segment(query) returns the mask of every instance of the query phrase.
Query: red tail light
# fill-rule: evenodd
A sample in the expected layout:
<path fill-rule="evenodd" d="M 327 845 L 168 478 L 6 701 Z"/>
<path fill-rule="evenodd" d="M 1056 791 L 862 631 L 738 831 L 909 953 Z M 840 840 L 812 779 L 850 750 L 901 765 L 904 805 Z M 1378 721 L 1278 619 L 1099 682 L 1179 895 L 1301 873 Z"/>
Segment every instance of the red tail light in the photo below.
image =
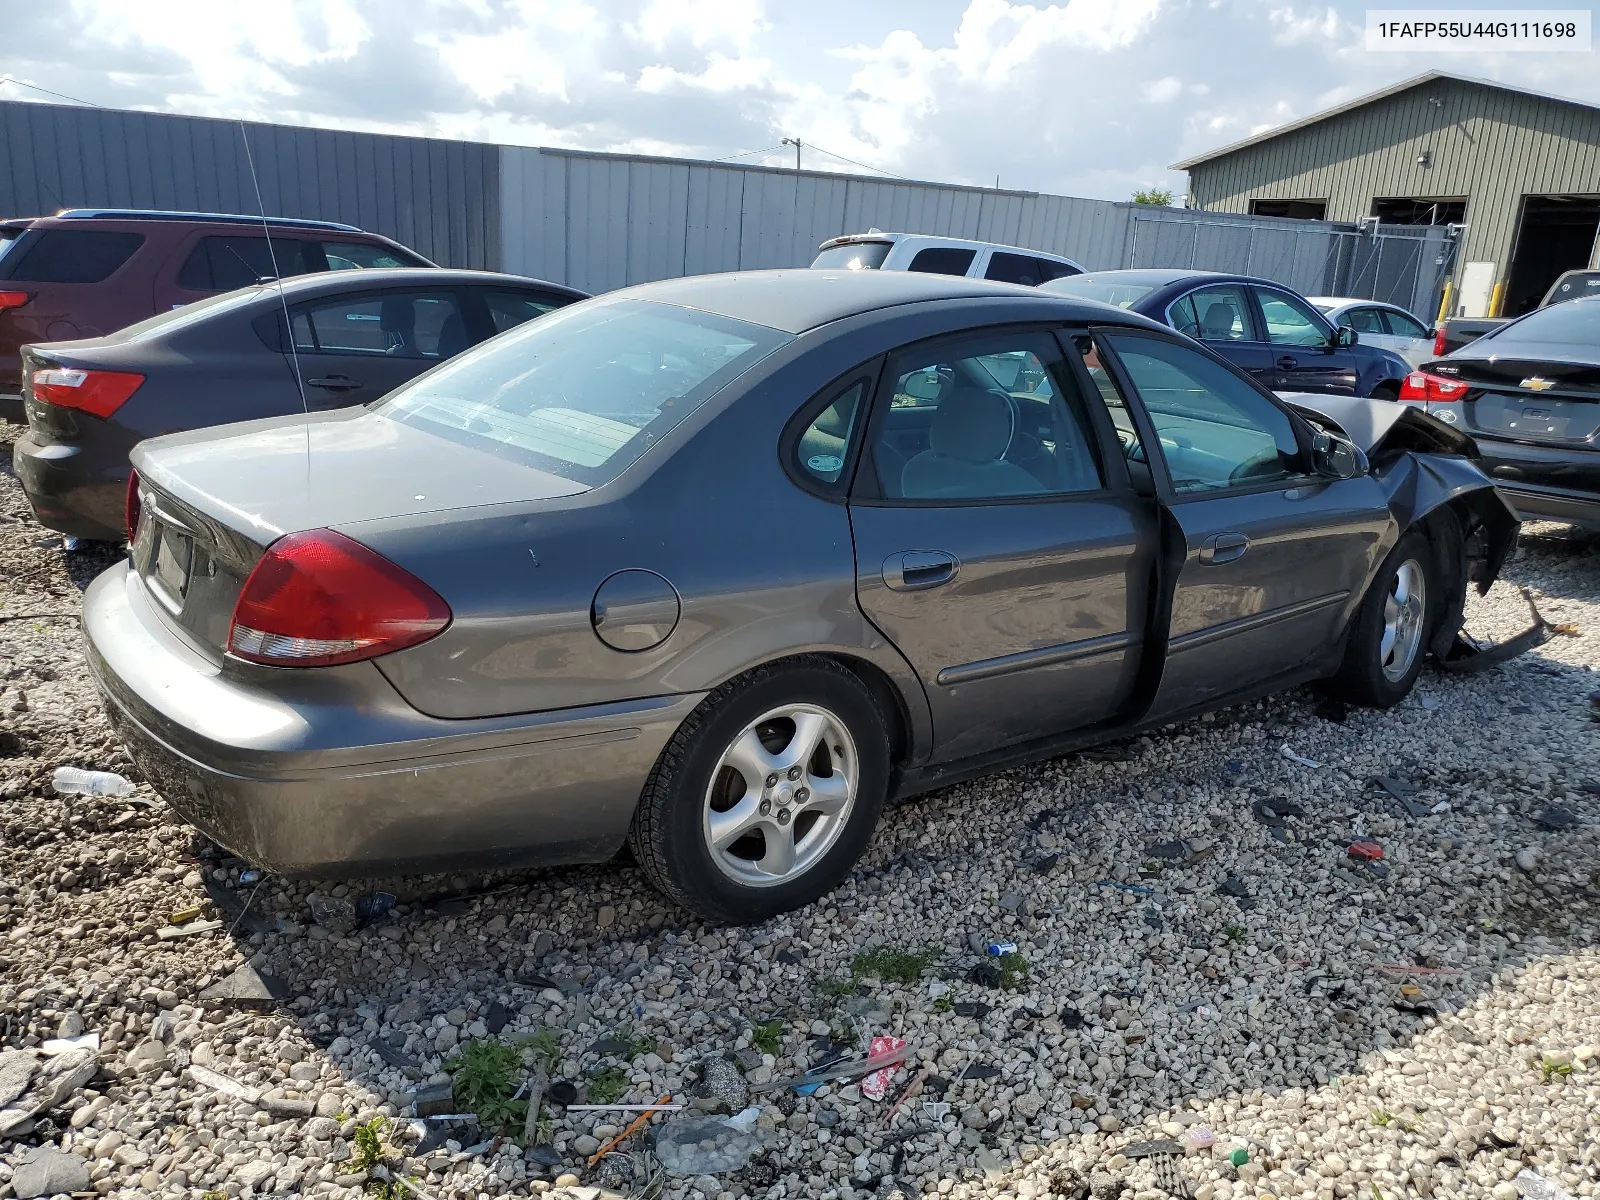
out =
<path fill-rule="evenodd" d="M 368 659 L 409 647 L 434 637 L 448 626 L 452 615 L 447 603 L 424 583 L 365 546 L 329 529 L 289 534 L 273 543 L 254 567 L 235 605 L 229 636 L 229 652 L 248 661 L 279 666 L 325 666 Z"/>
<path fill-rule="evenodd" d="M 1446 353 L 1446 327 L 1442 321 L 1436 328 L 1432 351 L 1434 357 L 1443 357 Z"/>
<path fill-rule="evenodd" d="M 1469 389 L 1467 384 L 1422 371 L 1409 373 L 1402 383 L 1399 400 L 1411 402 L 1450 402 L 1462 399 Z"/>
<path fill-rule="evenodd" d="M 41 401 L 63 407 L 81 410 L 101 418 L 108 418 L 129 399 L 145 380 L 143 374 L 57 367 L 36 370 L 31 374 L 32 396 Z"/>
<path fill-rule="evenodd" d="M 130 471 L 125 502 L 125 523 L 128 541 L 132 543 L 135 539 L 142 507 L 139 490 L 140 481 L 137 471 Z"/>
<path fill-rule="evenodd" d="M 31 299 L 31 293 L 19 291 L 0 291 L 0 311 L 23 306 Z"/>

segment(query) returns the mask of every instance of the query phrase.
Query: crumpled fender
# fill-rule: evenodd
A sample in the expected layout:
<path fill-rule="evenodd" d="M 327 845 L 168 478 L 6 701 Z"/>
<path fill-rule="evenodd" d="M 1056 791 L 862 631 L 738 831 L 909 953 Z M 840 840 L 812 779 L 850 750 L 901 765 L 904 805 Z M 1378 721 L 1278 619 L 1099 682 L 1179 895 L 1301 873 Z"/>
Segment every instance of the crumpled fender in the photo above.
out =
<path fill-rule="evenodd" d="M 1392 514 L 1403 531 L 1441 507 L 1457 502 L 1471 519 L 1462 534 L 1469 539 L 1482 532 L 1481 554 L 1475 555 L 1471 577 L 1482 595 L 1488 591 L 1515 545 L 1520 520 L 1514 509 L 1477 465 L 1480 455 L 1476 442 L 1469 436 L 1408 404 L 1351 397 L 1281 392 L 1283 398 L 1313 421 L 1332 425 L 1367 455 L 1371 477 L 1384 488 Z"/>

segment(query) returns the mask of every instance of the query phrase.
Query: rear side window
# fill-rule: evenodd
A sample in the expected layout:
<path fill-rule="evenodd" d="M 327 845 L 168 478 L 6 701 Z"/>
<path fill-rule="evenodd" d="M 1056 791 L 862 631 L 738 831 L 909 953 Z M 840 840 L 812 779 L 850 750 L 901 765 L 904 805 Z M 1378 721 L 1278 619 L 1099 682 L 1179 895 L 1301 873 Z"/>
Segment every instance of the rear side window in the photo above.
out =
<path fill-rule="evenodd" d="M 867 379 L 858 379 L 835 396 L 801 432 L 795 451 L 797 464 L 807 477 L 829 490 L 839 485 L 847 460 L 848 447 L 858 420 L 863 411 L 868 385 Z"/>
<path fill-rule="evenodd" d="M 503 292 L 487 292 L 484 297 L 496 335 L 561 307 L 552 298 L 521 293 Z"/>
<path fill-rule="evenodd" d="M 93 230 L 47 229 L 19 251 L 13 262 L 9 254 L 6 261 L 9 270 L 1 271 L 7 278 L 21 282 L 89 284 L 102 282 L 124 265 L 146 239 L 138 233 Z"/>
<path fill-rule="evenodd" d="M 273 237 L 270 248 L 267 237 L 229 236 L 202 237 L 180 268 L 177 281 L 180 288 L 195 291 L 228 291 L 256 284 L 259 280 L 300 275 L 308 272 L 305 254 L 306 243 L 296 239 Z"/>
<path fill-rule="evenodd" d="M 435 359 L 449 358 L 467 348 L 469 341 L 462 315 L 453 293 L 392 293 L 387 295 L 346 298 L 300 309 L 293 314 L 294 341 L 297 352 Z"/>
<path fill-rule="evenodd" d="M 1169 308 L 1169 316 L 1174 327 L 1187 335 L 1203 341 L 1250 341 L 1251 333 L 1246 319 L 1247 302 L 1242 288 L 1230 284 L 1199 290 L 1188 294 Z"/>
<path fill-rule="evenodd" d="M 1389 310 L 1380 310 L 1390 334 L 1407 338 L 1424 339 L 1431 337 L 1429 331 L 1419 322 L 1408 315 Z"/>
<path fill-rule="evenodd" d="M 1381 310 L 1373 308 L 1356 308 L 1346 313 L 1341 319 L 1339 323 L 1358 332 L 1383 334 L 1387 333 Z"/>
<path fill-rule="evenodd" d="M 403 257 L 390 248 L 372 243 L 323 241 L 322 246 L 329 270 L 342 270 L 368 268 L 393 268 L 422 265 L 420 260 L 407 256 Z"/>
<path fill-rule="evenodd" d="M 1031 286 L 1037 286 L 1050 280 L 1079 273 L 1069 265 L 1031 256 L 996 251 L 991 256 L 985 275 L 987 279 Z"/>
<path fill-rule="evenodd" d="M 12 229 L 0 229 L 0 263 L 4 260 L 8 252 L 18 245 L 22 230 Z"/>
<path fill-rule="evenodd" d="M 846 244 L 822 250 L 810 265 L 814 268 L 824 268 L 859 270 L 880 268 L 892 246 L 887 242 L 862 242 Z"/>
<path fill-rule="evenodd" d="M 964 276 L 970 267 L 975 256 L 975 250 L 950 247 L 929 247 L 918 252 L 906 269 L 911 272 L 934 273 L 958 276 Z"/>

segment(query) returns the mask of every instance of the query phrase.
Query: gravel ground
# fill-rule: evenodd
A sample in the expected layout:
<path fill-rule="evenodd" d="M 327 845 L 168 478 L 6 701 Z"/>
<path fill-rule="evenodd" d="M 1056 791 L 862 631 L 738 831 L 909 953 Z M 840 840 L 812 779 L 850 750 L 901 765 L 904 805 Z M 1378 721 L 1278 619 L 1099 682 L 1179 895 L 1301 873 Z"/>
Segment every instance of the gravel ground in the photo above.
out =
<path fill-rule="evenodd" d="M 176 820 L 146 784 L 126 798 L 57 797 L 48 781 L 60 764 L 136 773 L 107 731 L 72 621 L 81 587 L 114 556 L 66 553 L 31 517 L 9 471 L 0 480 L 0 1129 L 46 1091 L 69 1093 L 0 1143 L 0 1196 L 71 1190 L 128 1196 L 362 1195 L 365 1125 L 383 1134 L 377 1152 L 430 1197 L 611 1191 L 677 1197 L 925 1195 L 1104 1197 L 1514 1197 L 1524 1168 L 1576 1196 L 1600 1195 L 1600 730 L 1588 703 L 1600 664 L 1600 543 L 1555 527 L 1530 528 L 1508 575 L 1576 633 L 1477 678 L 1426 673 L 1416 695 L 1393 712 L 1340 711 L 1305 691 L 1224 712 L 1094 758 L 1072 757 L 951 789 L 889 812 L 866 861 L 830 899 L 755 929 L 717 930 L 684 920 L 624 864 L 528 875 L 414 878 L 334 887 L 242 882 L 241 865 Z M 540 1057 L 594 1098 L 743 1108 L 747 1088 L 800 1073 L 848 1041 L 863 1051 L 875 1035 L 904 1037 L 912 1060 L 876 1102 L 855 1082 L 757 1093 L 753 1131 L 719 1138 L 747 1166 L 715 1176 L 659 1176 L 642 1134 L 591 1170 L 584 1160 L 627 1120 L 568 1113 L 527 1153 L 479 1125 L 434 1121 L 419 1145 L 413 1111 L 461 1111 L 471 1100 L 428 1091 L 463 1047 L 497 1086 L 479 1038 L 513 1045 L 511 1076 Z M 1505 638 L 1528 623 L 1517 589 L 1504 582 L 1468 609 L 1474 633 Z M 262 1007 L 201 995 L 247 963 L 282 991 Z M 210 899 L 223 928 L 164 940 L 159 931 Z M 1018 944 L 999 983 L 972 975 L 995 939 Z M 44 1058 L 33 1048 L 86 1030 L 100 1045 Z M 379 888 L 397 898 L 393 910 L 360 924 L 353 910 Z M 1380 842 L 1384 858 L 1369 867 L 1346 853 L 1358 838 Z M 1379 775 L 1404 783 L 1416 815 L 1371 782 Z M 1549 831 L 1534 819 L 1557 804 L 1577 822 Z M 895 1092 L 918 1077 L 921 1087 L 890 1113 Z"/>

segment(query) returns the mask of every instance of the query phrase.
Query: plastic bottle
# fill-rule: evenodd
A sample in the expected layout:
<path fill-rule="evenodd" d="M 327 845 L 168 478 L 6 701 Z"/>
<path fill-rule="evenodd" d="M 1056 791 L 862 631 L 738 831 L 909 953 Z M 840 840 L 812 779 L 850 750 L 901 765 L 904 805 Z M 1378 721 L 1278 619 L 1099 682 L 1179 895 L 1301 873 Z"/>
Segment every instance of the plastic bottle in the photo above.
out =
<path fill-rule="evenodd" d="M 53 774 L 53 787 L 57 794 L 119 797 L 133 794 L 136 790 L 136 785 L 118 774 L 110 772 L 92 771 L 71 767 L 58 767 Z"/>

